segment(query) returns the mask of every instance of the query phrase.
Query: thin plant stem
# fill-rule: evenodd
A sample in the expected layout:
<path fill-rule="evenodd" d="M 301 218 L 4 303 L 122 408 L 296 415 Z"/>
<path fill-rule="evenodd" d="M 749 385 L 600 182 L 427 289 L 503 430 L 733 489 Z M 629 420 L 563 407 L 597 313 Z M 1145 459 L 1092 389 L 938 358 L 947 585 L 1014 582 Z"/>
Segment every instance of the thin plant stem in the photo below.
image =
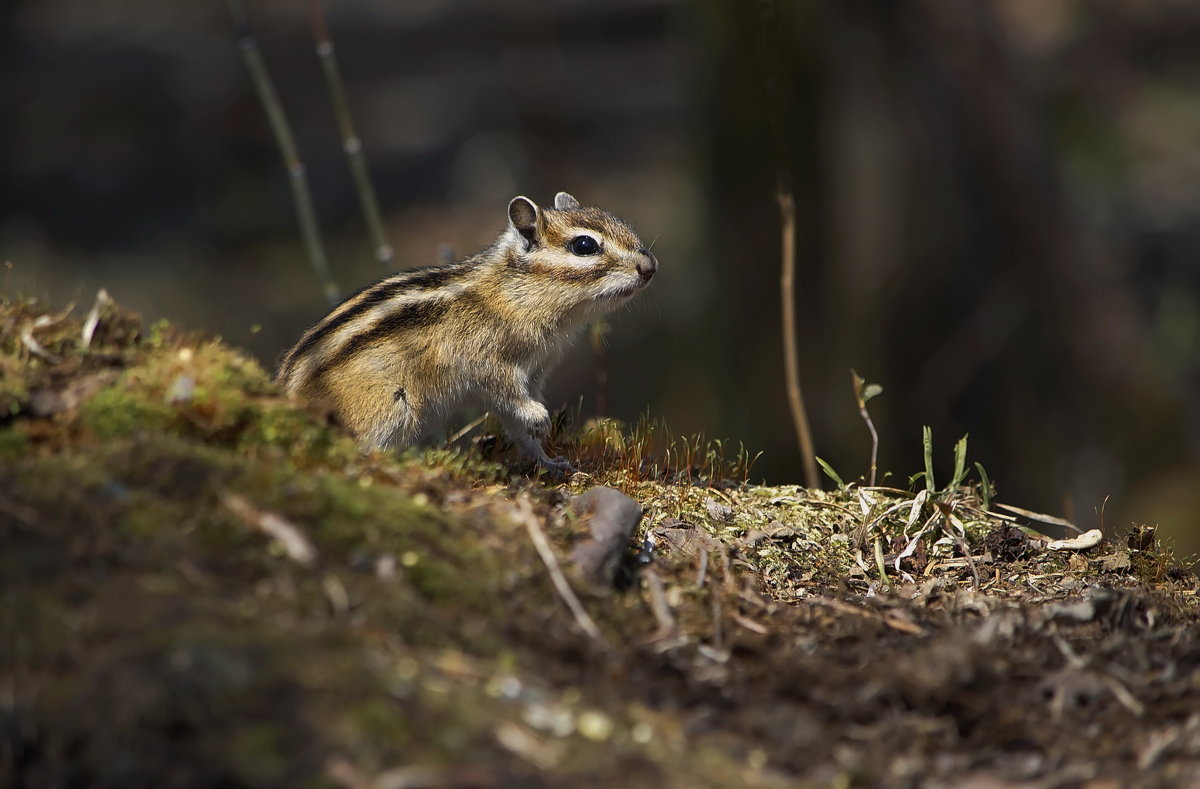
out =
<path fill-rule="evenodd" d="M 864 389 L 865 381 L 857 374 L 855 370 L 851 369 L 852 383 L 856 401 L 860 414 L 870 434 L 872 442 L 868 480 L 868 485 L 873 488 L 876 484 L 877 464 L 877 458 L 879 439 L 877 431 L 867 409 L 866 404 L 872 395 Z M 878 386 L 873 386 L 875 392 L 881 391 Z"/>
<path fill-rule="evenodd" d="M 795 310 L 795 269 L 796 235 L 795 200 L 779 111 L 782 101 L 778 82 L 780 70 L 777 9 L 773 0 L 766 0 L 759 15 L 758 63 L 764 83 L 766 120 L 769 129 L 777 181 L 776 197 L 781 217 L 781 251 L 782 267 L 780 285 L 786 390 L 803 464 L 806 486 L 815 489 L 820 487 L 815 450 L 800 383 Z"/>
<path fill-rule="evenodd" d="M 279 149 L 289 177 L 289 183 L 305 249 L 311 265 L 330 303 L 336 303 L 340 300 L 338 287 L 331 274 L 316 217 L 304 164 L 300 159 L 291 128 L 258 46 L 257 39 L 251 29 L 241 0 L 228 0 L 228 6 L 239 48 Z"/>
<path fill-rule="evenodd" d="M 872 442 L 869 473 L 869 486 L 873 487 L 876 485 L 877 463 L 877 456 L 879 441 L 878 434 L 865 405 L 859 407 L 860 415 L 861 415 L 870 433 Z"/>
<path fill-rule="evenodd" d="M 782 266 L 781 279 L 782 324 L 786 385 L 790 409 L 802 457 L 806 484 L 809 488 L 820 488 L 820 483 L 815 458 L 815 451 L 802 393 L 799 371 L 795 306 L 795 204 L 793 194 L 785 187 L 781 187 L 777 193 L 782 228 L 781 249 Z"/>
<path fill-rule="evenodd" d="M 605 337 L 608 327 L 604 321 L 598 320 L 591 324 L 589 330 L 595 365 L 596 401 L 596 413 L 598 417 L 608 417 L 608 374 L 607 353 Z"/>
<path fill-rule="evenodd" d="M 329 31 L 323 7 L 320 0 L 309 0 L 311 25 L 315 48 L 324 76 L 343 143 L 343 147 L 364 215 L 370 240 L 377 260 L 387 274 L 394 272 L 394 248 L 388 241 L 384 228 L 378 202 L 369 174 L 361 139 L 357 134 L 350 112 L 345 88 Z"/>

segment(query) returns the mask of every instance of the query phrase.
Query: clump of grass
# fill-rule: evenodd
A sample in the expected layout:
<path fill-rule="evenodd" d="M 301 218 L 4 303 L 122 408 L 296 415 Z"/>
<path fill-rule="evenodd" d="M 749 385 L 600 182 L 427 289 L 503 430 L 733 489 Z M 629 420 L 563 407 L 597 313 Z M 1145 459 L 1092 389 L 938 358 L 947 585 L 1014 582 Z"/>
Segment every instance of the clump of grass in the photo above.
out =
<path fill-rule="evenodd" d="M 596 475 L 622 475 L 635 482 L 687 483 L 707 487 L 749 484 L 752 469 L 762 452 L 753 453 L 742 444 L 708 437 L 702 432 L 686 435 L 675 435 L 663 419 L 651 417 L 647 412 L 629 429 L 619 421 L 610 419 L 591 419 L 575 428 L 565 423 L 552 438 L 553 445 L 561 448 L 580 469 Z"/>
<path fill-rule="evenodd" d="M 991 482 L 981 464 L 973 464 L 980 478 L 974 482 L 968 481 L 967 435 L 955 443 L 953 472 L 943 487 L 938 486 L 934 471 L 932 430 L 927 425 L 923 431 L 923 450 L 924 470 L 909 477 L 909 489 L 848 483 L 825 461 L 819 460 L 822 468 L 838 487 L 838 495 L 853 498 L 861 513 L 861 521 L 851 532 L 852 542 L 860 548 L 871 547 L 873 567 L 882 582 L 890 587 L 889 566 L 896 575 L 907 575 L 905 564 L 912 570 L 915 557 L 939 554 L 944 558 L 956 554 L 970 569 L 977 585 L 980 579 L 970 545 L 1001 522 L 1011 522 L 1016 519 L 989 510 L 993 491 Z M 864 404 L 859 398 L 860 411 Z"/>

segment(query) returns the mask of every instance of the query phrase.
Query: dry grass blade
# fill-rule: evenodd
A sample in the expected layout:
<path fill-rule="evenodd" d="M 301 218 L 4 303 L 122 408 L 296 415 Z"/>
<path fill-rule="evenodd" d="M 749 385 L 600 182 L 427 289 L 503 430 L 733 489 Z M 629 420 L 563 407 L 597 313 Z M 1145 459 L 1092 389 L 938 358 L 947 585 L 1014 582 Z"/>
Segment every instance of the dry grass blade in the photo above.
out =
<path fill-rule="evenodd" d="M 869 520 L 865 521 L 854 538 L 857 543 L 864 543 L 867 538 L 875 527 L 883 522 L 886 518 L 904 507 L 915 508 L 919 514 L 921 504 L 917 504 L 919 500 L 923 501 L 919 495 L 917 498 L 911 501 L 907 500 L 903 500 L 890 506 L 877 516 Z"/>
<path fill-rule="evenodd" d="M 33 332 L 53 325 L 65 319 L 74 309 L 73 301 L 63 311 L 56 315 L 45 314 L 23 325 L 19 334 L 22 344 L 32 354 L 40 357 L 53 364 L 58 364 L 61 360 L 42 345 L 34 336 Z"/>
<path fill-rule="evenodd" d="M 910 538 L 904 549 L 896 555 L 894 566 L 897 572 L 901 572 L 901 562 L 915 553 L 919 543 L 934 525 L 939 516 L 937 511 L 927 519 L 919 531 Z M 911 517 L 905 528 L 906 534 L 916 519 Z M 916 505 L 920 495 L 914 501 L 914 514 L 919 515 L 921 511 Z"/>
<path fill-rule="evenodd" d="M 41 322 L 48 316 L 43 316 L 32 322 L 27 323 L 23 326 L 20 332 L 20 338 L 22 343 L 31 354 L 38 356 L 53 364 L 57 364 L 61 361 L 58 357 L 51 353 L 37 341 L 33 334 L 35 329 L 44 327 L 49 324 Z"/>
<path fill-rule="evenodd" d="M 461 439 L 482 425 L 490 415 L 490 411 L 485 413 L 468 423 L 458 431 L 448 438 L 447 443 L 452 444 Z"/>
<path fill-rule="evenodd" d="M 1054 516 L 1035 512 L 1011 505 L 996 503 L 996 507 L 1036 521 L 1071 529 L 1077 533 L 1082 533 L 1083 530 L 1068 520 Z"/>
<path fill-rule="evenodd" d="M 944 524 L 951 528 L 943 528 L 944 532 L 951 538 L 965 557 L 973 578 L 973 589 L 978 590 L 980 585 L 980 577 L 977 564 L 972 556 L 967 539 L 967 531 L 964 524 L 954 513 L 952 504 L 945 504 L 939 503 L 938 507 L 942 514 Z"/>
<path fill-rule="evenodd" d="M 103 307 L 114 303 L 106 289 L 102 288 L 97 293 L 95 301 L 84 322 L 81 333 L 81 347 L 86 350 L 91 344 L 95 331 L 99 324 L 100 314 Z"/>

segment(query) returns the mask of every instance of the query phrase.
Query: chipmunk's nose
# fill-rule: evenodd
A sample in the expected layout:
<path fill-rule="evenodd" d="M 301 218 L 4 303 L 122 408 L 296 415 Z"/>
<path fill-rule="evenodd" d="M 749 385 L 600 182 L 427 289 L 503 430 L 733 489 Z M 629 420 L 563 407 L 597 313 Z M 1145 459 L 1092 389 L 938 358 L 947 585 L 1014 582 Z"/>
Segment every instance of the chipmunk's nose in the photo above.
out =
<path fill-rule="evenodd" d="M 656 259 L 648 249 L 643 248 L 638 251 L 647 259 L 643 262 L 637 263 L 635 267 L 639 275 L 644 282 L 648 283 L 657 271 L 658 265 Z"/>

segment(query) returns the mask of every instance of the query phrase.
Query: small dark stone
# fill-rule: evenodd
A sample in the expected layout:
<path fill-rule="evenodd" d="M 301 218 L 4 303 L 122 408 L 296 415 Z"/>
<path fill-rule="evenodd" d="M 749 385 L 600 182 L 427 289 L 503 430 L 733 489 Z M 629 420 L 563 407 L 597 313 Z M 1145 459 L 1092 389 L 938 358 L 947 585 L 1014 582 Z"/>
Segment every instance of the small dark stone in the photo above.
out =
<path fill-rule="evenodd" d="M 615 583 L 630 549 L 630 542 L 642 516 L 642 508 L 637 502 L 619 491 L 606 487 L 595 487 L 573 498 L 570 506 L 589 533 L 574 547 L 571 558 L 586 581 L 597 588 L 611 588 Z"/>

